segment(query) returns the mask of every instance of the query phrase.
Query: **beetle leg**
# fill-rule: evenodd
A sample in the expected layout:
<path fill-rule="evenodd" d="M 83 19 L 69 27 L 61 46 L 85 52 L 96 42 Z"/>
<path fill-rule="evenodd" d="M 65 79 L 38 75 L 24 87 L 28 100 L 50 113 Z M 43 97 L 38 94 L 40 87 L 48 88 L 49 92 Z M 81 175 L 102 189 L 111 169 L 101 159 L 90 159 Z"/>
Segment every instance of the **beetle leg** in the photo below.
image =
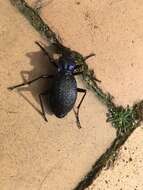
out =
<path fill-rule="evenodd" d="M 81 72 L 77 72 L 73 73 L 74 76 L 77 75 L 84 73 L 83 72 L 82 70 Z"/>
<path fill-rule="evenodd" d="M 52 78 L 55 76 L 53 75 L 42 75 L 30 81 L 22 83 L 21 84 L 10 87 L 7 88 L 10 90 L 12 90 L 18 87 L 25 86 L 25 85 L 29 85 L 34 82 L 40 79 L 45 78 Z"/>
<path fill-rule="evenodd" d="M 58 67 L 55 61 L 50 57 L 48 52 L 46 50 L 40 43 L 36 41 L 35 43 L 36 43 L 45 54 L 46 55 L 48 56 L 50 62 L 57 68 L 58 68 Z"/>
<path fill-rule="evenodd" d="M 74 76 L 77 75 L 83 74 L 84 71 L 79 71 L 81 72 L 77 72 L 73 73 Z M 101 82 L 101 81 L 94 76 L 90 79 L 93 79 L 94 81 Z M 89 74 L 89 76 L 90 76 L 90 75 Z"/>
<path fill-rule="evenodd" d="M 83 74 L 84 71 L 80 71 L 82 72 L 77 72 L 73 73 L 74 77 L 76 75 Z M 94 76 L 93 77 L 92 79 L 95 81 L 100 82 L 102 82 Z"/>
<path fill-rule="evenodd" d="M 86 89 L 77 88 L 77 92 L 79 92 L 84 93 L 84 94 L 79 103 L 77 107 L 77 112 L 75 112 L 77 123 L 78 128 L 81 128 L 81 126 L 79 118 L 79 110 L 82 103 L 85 97 L 86 93 Z"/>
<path fill-rule="evenodd" d="M 42 115 L 45 121 L 48 121 L 46 117 L 45 110 L 44 111 L 44 106 L 42 96 L 46 95 L 50 92 L 49 91 L 45 91 L 45 92 L 39 94 L 39 98 L 42 112 Z"/>
<path fill-rule="evenodd" d="M 91 57 L 96 56 L 96 54 L 92 53 L 90 54 L 89 55 L 84 57 L 84 61 Z"/>

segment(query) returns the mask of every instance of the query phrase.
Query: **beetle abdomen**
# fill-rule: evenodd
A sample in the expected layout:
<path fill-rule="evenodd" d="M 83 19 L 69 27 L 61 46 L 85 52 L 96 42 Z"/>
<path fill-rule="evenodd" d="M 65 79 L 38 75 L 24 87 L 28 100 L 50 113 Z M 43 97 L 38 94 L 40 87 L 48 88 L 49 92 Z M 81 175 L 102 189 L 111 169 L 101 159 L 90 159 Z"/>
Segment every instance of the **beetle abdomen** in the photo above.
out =
<path fill-rule="evenodd" d="M 57 117 L 61 118 L 65 116 L 73 107 L 75 103 L 77 96 L 77 85 L 76 80 L 75 80 L 73 75 L 66 73 L 68 74 L 60 74 L 60 72 L 53 82 L 52 89 L 51 87 L 50 100 L 50 105 L 53 112 Z"/>

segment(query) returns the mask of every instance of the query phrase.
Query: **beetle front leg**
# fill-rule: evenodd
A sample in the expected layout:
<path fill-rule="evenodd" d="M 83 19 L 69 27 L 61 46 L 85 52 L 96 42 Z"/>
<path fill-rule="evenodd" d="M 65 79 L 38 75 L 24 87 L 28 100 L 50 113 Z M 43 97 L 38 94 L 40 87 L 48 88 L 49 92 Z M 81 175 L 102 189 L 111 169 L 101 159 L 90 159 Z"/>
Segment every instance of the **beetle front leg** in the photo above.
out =
<path fill-rule="evenodd" d="M 57 68 L 58 68 L 58 67 L 55 61 L 51 58 L 49 54 L 46 50 L 40 43 L 36 41 L 35 43 L 36 43 L 45 54 L 46 55 L 48 56 L 50 62 Z"/>
<path fill-rule="evenodd" d="M 84 93 L 77 107 L 77 112 L 75 112 L 76 120 L 78 128 L 81 128 L 81 126 L 79 118 L 79 110 L 82 103 L 85 97 L 86 93 L 86 89 L 77 88 L 77 92 L 79 92 Z"/>
<path fill-rule="evenodd" d="M 77 72 L 73 73 L 74 76 L 77 75 L 83 74 L 83 71 L 79 71 L 81 72 Z"/>
<path fill-rule="evenodd" d="M 42 79 L 48 78 L 52 78 L 55 76 L 53 75 L 42 75 L 30 81 L 23 83 L 10 87 L 8 87 L 9 90 L 13 90 L 14 89 L 22 86 L 29 85 L 34 82 L 38 80 L 44 78 Z"/>
<path fill-rule="evenodd" d="M 44 92 L 39 94 L 40 106 L 41 104 L 42 115 L 45 121 L 47 122 L 48 121 L 46 117 L 44 106 L 42 96 L 47 95 L 48 95 L 49 91 Z"/>

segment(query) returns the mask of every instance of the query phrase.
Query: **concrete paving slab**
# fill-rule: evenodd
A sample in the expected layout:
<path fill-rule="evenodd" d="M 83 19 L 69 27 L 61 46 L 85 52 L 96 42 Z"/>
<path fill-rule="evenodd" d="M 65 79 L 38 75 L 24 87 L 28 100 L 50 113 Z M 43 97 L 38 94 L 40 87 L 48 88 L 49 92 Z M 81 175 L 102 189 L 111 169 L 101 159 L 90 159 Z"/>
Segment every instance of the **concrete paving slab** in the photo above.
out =
<path fill-rule="evenodd" d="M 107 110 L 97 99 L 91 91 L 89 91 L 80 112 L 82 128 L 80 131 L 76 126 L 74 113 L 70 112 L 66 118 L 60 120 L 49 113 L 47 113 L 48 123 L 45 122 L 39 113 L 40 107 L 38 98 L 38 94 L 42 91 L 46 84 L 41 81 L 30 87 L 24 88 L 19 91 L 11 92 L 7 90 L 7 87 L 20 83 L 23 75 L 27 80 L 44 73 L 49 70 L 47 59 L 33 42 L 37 40 L 42 40 L 37 32 L 33 29 L 25 18 L 11 5 L 9 0 L 0 1 L 0 56 L 0 111 L 0 166 L 1 170 L 0 181 L 0 189 L 3 190 L 45 190 L 62 190 L 73 189 L 81 179 L 90 169 L 93 164 L 100 155 L 108 148 L 115 137 L 115 131 L 106 120 L 106 114 Z M 79 80 L 78 85 L 81 86 L 85 86 Z"/>
<path fill-rule="evenodd" d="M 137 128 L 134 133 L 133 133 L 122 147 L 120 150 L 119 155 L 115 164 L 113 168 L 110 167 L 108 170 L 103 170 L 100 175 L 100 177 L 96 179 L 90 187 L 85 190 L 142 190 L 143 188 L 143 175 L 142 171 L 143 167 L 143 162 L 142 158 L 143 152 L 143 142 L 142 138 L 143 130 L 143 125 L 141 128 Z"/>
<path fill-rule="evenodd" d="M 143 58 L 143 39 L 142 35 L 143 31 L 143 3 L 141 0 L 137 1 L 131 1 L 93 0 L 95 1 L 87 0 L 68 0 L 70 1 L 62 0 L 57 1 L 50 1 L 41 11 L 41 16 L 56 33 L 60 35 L 61 39 L 65 45 L 78 51 L 85 55 L 95 51 L 97 57 L 89 61 L 89 65 L 94 69 L 97 76 L 102 82 L 101 86 L 106 91 L 110 92 L 115 98 L 116 103 L 124 105 L 130 104 L 131 106 L 136 101 L 143 99 L 143 76 L 142 74 L 143 66 L 142 62 Z M 29 3 L 32 0 L 28 0 Z"/>
<path fill-rule="evenodd" d="M 115 98 L 116 103 L 124 105 L 130 104 L 131 105 L 135 102 L 143 99 L 142 80 L 143 82 L 142 73 L 143 67 L 142 60 L 143 56 L 142 52 L 143 46 L 142 39 L 143 27 L 143 1 L 101 1 L 97 0 L 93 1 L 87 0 L 78 1 L 70 0 L 69 1 L 61 0 L 57 2 L 53 1 L 46 7 L 41 10 L 41 15 L 52 28 L 52 29 L 58 33 L 65 44 L 70 47 L 85 54 L 95 51 L 96 53 L 96 58 L 89 61 L 90 66 L 95 70 L 97 77 L 102 80 L 102 87 L 105 91 L 109 91 Z M 121 149 L 118 161 L 116 163 L 114 169 L 110 168 L 107 172 L 103 170 L 99 178 L 87 189 L 90 190 L 105 190 L 109 189 L 120 190 L 139 190 L 143 189 L 142 178 L 142 141 L 142 129 L 138 128 Z"/>

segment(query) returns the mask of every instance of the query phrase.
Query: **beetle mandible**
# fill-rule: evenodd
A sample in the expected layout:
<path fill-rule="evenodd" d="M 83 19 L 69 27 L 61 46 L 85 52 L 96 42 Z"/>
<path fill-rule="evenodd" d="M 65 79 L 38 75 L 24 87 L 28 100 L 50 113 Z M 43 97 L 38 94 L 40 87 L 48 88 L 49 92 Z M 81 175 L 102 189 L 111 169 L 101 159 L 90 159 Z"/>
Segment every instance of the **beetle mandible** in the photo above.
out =
<path fill-rule="evenodd" d="M 29 85 L 34 82 L 40 79 L 48 79 L 53 78 L 53 83 L 50 90 L 46 90 L 46 91 L 39 94 L 39 98 L 43 117 L 46 122 L 47 120 L 44 108 L 43 101 L 42 97 L 45 95 L 49 95 L 49 101 L 50 107 L 52 111 L 58 118 L 62 118 L 68 114 L 74 106 L 75 103 L 77 98 L 77 94 L 78 92 L 83 93 L 83 95 L 77 107 L 77 111 L 75 112 L 76 120 L 78 128 L 81 128 L 81 126 L 79 118 L 79 110 L 82 103 L 85 97 L 86 93 L 86 89 L 78 88 L 75 76 L 83 73 L 85 71 L 76 71 L 76 70 L 81 68 L 82 64 L 77 65 L 74 58 L 70 54 L 64 55 L 63 55 L 59 58 L 58 63 L 54 62 L 56 61 L 50 57 L 48 52 L 46 50 L 39 42 L 35 42 L 40 48 L 48 57 L 49 58 L 49 62 L 53 64 L 53 66 L 57 68 L 57 74 L 55 75 L 42 75 L 30 81 L 13 86 L 8 88 L 10 90 L 26 85 Z M 84 57 L 83 60 L 84 61 L 93 56 L 95 56 L 95 54 L 91 54 L 89 55 Z M 95 78 L 96 81 L 100 82 L 99 80 Z"/>

